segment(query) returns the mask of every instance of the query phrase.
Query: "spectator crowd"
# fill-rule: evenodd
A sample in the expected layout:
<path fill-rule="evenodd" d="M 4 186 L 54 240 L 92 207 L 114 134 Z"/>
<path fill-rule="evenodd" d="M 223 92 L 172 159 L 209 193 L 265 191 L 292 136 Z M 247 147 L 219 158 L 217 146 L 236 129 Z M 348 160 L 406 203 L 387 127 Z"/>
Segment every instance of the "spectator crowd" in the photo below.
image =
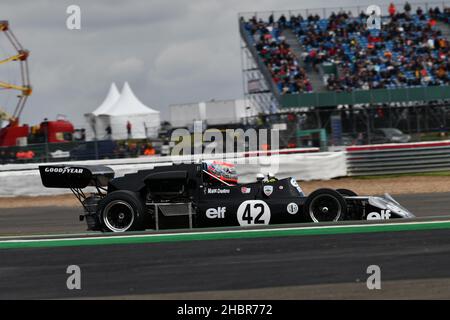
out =
<path fill-rule="evenodd" d="M 113 158 L 125 158 L 143 156 L 154 156 L 158 154 L 157 150 L 155 148 L 151 143 L 138 141 L 136 142 L 130 142 L 127 141 L 123 142 L 117 142 L 113 151 Z"/>
<path fill-rule="evenodd" d="M 299 65 L 299 61 L 284 38 L 281 34 L 282 29 L 286 26 L 286 20 L 283 15 L 278 22 L 274 22 L 273 18 L 268 22 L 258 20 L 254 17 L 244 24 L 246 29 L 251 35 L 255 43 L 255 48 L 270 72 L 273 81 L 282 94 L 292 93 L 311 92 L 312 87 L 304 69 Z"/>
<path fill-rule="evenodd" d="M 438 8 L 430 8 L 427 12 L 419 7 L 413 12 L 410 4 L 406 3 L 401 13 L 392 3 L 388 9 L 388 15 L 381 18 L 381 29 L 368 29 L 367 24 L 368 17 L 363 11 L 356 17 L 350 12 L 341 11 L 337 13 L 333 12 L 328 18 L 322 18 L 317 15 L 310 15 L 304 18 L 301 14 L 292 16 L 287 19 L 283 14 L 276 22 L 272 16 L 265 22 L 254 17 L 245 23 L 245 28 L 253 37 L 257 51 L 268 68 L 274 81 L 282 94 L 290 93 L 309 92 L 313 90 L 305 69 L 318 71 L 318 67 L 324 63 L 334 64 L 337 68 L 337 73 L 329 76 L 326 80 L 327 89 L 335 91 L 350 91 L 357 89 L 395 88 L 417 86 L 432 86 L 448 84 L 450 80 L 449 42 L 436 25 L 437 21 L 449 22 L 450 12 L 448 8 L 442 11 Z M 282 35 L 285 29 L 291 29 L 298 38 L 302 51 L 302 57 L 296 57 Z"/>

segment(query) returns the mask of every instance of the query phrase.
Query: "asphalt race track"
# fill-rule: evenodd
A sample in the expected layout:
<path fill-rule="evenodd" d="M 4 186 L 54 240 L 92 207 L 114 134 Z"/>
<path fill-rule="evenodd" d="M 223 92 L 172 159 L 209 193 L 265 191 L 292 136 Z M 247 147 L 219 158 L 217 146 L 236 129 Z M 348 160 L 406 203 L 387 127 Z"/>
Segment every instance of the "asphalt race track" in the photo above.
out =
<path fill-rule="evenodd" d="M 0 249 L 0 299 L 31 298 L 149 298 L 153 299 L 166 298 L 262 299 L 351 298 L 450 298 L 450 229 L 446 229 L 290 236 L 211 240 L 59 247 Z M 27 208 L 23 209 L 0 209 L 0 235 L 63 232 L 68 233 L 85 232 L 84 223 L 78 221 L 78 210 L 63 208 Z M 450 194 L 440 194 L 396 196 L 397 200 L 419 217 L 450 216 Z M 66 286 L 66 268 L 74 264 L 80 266 L 82 273 L 82 290 L 68 290 Z M 366 286 L 367 267 L 374 264 L 380 266 L 382 277 L 382 290 L 368 290 Z"/>
<path fill-rule="evenodd" d="M 450 297 L 449 281 L 450 277 L 450 230 L 434 230 L 428 231 L 271 238 L 176 242 L 146 244 L 28 249 L 0 250 L 0 299 L 27 298 L 40 298 L 123 297 L 131 295 L 140 298 L 156 298 L 160 297 L 189 298 L 193 296 L 205 298 L 222 298 L 224 294 L 234 298 L 262 298 L 257 289 L 263 290 L 265 298 L 323 298 L 349 297 L 361 291 L 364 298 L 396 297 L 400 289 L 396 287 L 389 289 L 397 281 L 402 281 L 403 290 L 397 298 L 414 297 Z M 386 289 L 371 291 L 366 288 L 367 267 L 374 264 L 379 265 L 382 272 L 382 285 L 386 282 Z M 66 267 L 73 264 L 80 266 L 82 273 L 82 289 L 71 291 L 66 288 Z M 415 287 L 416 281 L 435 281 L 441 286 Z M 326 285 L 333 290 L 319 290 L 322 285 Z M 271 287 L 279 288 L 273 293 L 269 292 Z M 247 294 L 245 290 L 255 290 L 254 294 Z M 305 293 L 304 286 L 313 289 Z M 346 292 L 341 289 L 348 287 Z"/>

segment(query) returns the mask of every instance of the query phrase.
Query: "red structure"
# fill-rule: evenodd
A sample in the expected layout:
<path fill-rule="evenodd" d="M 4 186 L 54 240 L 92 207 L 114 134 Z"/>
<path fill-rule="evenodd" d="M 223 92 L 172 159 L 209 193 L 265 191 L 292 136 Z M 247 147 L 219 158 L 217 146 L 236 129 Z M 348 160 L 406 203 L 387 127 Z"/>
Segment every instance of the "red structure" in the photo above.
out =
<path fill-rule="evenodd" d="M 72 136 L 74 132 L 74 127 L 72 123 L 66 120 L 58 120 L 54 121 L 46 121 L 41 123 L 39 131 L 39 135 L 48 137 L 46 139 L 48 143 L 65 142 L 72 141 Z"/>
<path fill-rule="evenodd" d="M 18 123 L 11 122 L 8 126 L 2 129 L 0 129 L 0 147 L 4 147 L 15 146 L 18 144 L 18 139 L 21 138 L 28 137 L 29 133 L 29 127 L 26 125 L 20 126 L 16 124 Z"/>
<path fill-rule="evenodd" d="M 23 125 L 19 126 L 17 122 L 12 122 L 6 127 L 0 130 L 0 147 L 6 147 L 17 146 L 21 138 L 26 138 L 28 143 L 56 143 L 72 141 L 72 136 L 74 132 L 74 127 L 71 122 L 64 120 L 57 120 L 55 121 L 44 121 L 38 126 L 36 130 L 30 130 L 29 125 Z"/>

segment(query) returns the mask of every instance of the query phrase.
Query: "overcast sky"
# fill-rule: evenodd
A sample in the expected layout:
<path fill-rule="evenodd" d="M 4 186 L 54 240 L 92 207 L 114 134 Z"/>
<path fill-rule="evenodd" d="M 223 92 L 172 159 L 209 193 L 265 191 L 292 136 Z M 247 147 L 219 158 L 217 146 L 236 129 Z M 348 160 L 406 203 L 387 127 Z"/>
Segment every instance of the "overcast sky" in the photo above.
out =
<path fill-rule="evenodd" d="M 45 118 L 54 119 L 57 114 L 64 114 L 78 126 L 84 125 L 83 114 L 93 110 L 102 102 L 111 82 L 115 80 L 120 90 L 124 81 L 128 81 L 137 96 L 147 105 L 161 111 L 164 118 L 168 117 L 168 104 L 205 101 L 211 99 L 231 99 L 243 97 L 239 38 L 237 16 L 239 12 L 295 9 L 361 5 L 368 3 L 385 4 L 389 1 L 377 0 L 359 2 L 352 0 L 319 0 L 313 1 L 275 0 L 54 0 L 0 0 L 0 20 L 9 20 L 12 29 L 25 48 L 32 52 L 29 60 L 31 80 L 34 91 L 23 113 L 22 121 L 35 124 Z M 66 9 L 71 3 L 81 7 L 81 30 L 67 30 L 66 25 Z M 0 80 L 14 80 L 15 68 L 0 65 Z M 0 92 L 0 104 L 11 112 L 13 108 L 11 95 Z M 0 39 L 0 56 L 9 50 L 3 35 Z"/>

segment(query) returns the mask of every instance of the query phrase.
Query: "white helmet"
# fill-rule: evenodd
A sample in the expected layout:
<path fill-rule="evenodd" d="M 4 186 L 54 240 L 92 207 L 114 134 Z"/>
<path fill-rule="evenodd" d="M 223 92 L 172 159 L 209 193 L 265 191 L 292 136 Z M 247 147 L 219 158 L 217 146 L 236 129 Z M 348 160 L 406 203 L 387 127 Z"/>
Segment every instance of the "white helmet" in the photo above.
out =
<path fill-rule="evenodd" d="M 256 180 L 259 181 L 265 180 L 264 179 L 264 174 L 260 173 L 259 172 L 256 176 Z"/>

